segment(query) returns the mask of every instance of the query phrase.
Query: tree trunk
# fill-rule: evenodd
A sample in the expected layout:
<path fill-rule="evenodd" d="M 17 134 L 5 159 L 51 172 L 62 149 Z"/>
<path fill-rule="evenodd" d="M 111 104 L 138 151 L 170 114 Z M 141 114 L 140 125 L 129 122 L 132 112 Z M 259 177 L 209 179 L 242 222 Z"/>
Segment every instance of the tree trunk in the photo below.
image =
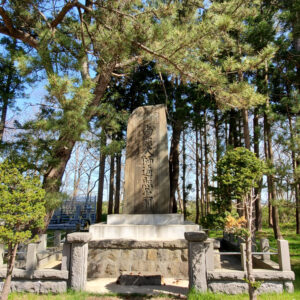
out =
<path fill-rule="evenodd" d="M 253 205 L 253 192 L 251 191 L 250 195 L 247 196 L 247 199 L 244 200 L 244 210 L 247 222 L 247 230 L 249 233 L 246 237 L 246 261 L 247 275 L 248 283 L 249 299 L 252 300 L 256 300 L 257 298 L 256 290 L 254 286 L 255 280 L 254 273 L 253 275 L 252 256 L 252 238 L 253 232 L 252 227 Z"/>
<path fill-rule="evenodd" d="M 200 129 L 200 158 L 200 169 L 201 187 L 201 217 L 203 218 L 205 215 L 204 191 L 204 180 L 203 163 L 203 136 L 201 128 Z"/>
<path fill-rule="evenodd" d="M 300 208 L 299 183 L 297 179 L 297 175 L 296 172 L 298 165 L 296 155 L 294 148 L 295 139 L 294 138 L 294 131 L 292 122 L 292 118 L 290 114 L 288 107 L 287 109 L 288 113 L 288 117 L 290 134 L 290 138 L 292 146 L 292 151 L 291 149 L 292 155 L 293 174 L 294 180 L 294 185 L 296 208 L 296 233 L 299 234 L 300 234 Z"/>
<path fill-rule="evenodd" d="M 182 166 L 182 186 L 183 204 L 183 208 L 184 220 L 186 220 L 187 214 L 187 202 L 186 195 L 187 197 L 186 186 L 186 150 L 185 152 L 186 143 L 185 134 L 185 130 L 183 130 L 182 135 L 182 161 L 183 165 Z"/>
<path fill-rule="evenodd" d="M 248 110 L 246 109 L 242 109 L 243 122 L 243 126 L 244 130 L 243 129 L 244 135 L 245 146 L 249 151 L 250 149 L 250 138 L 249 127 L 248 114 Z"/>
<path fill-rule="evenodd" d="M 277 240 L 278 239 L 282 238 L 279 225 L 279 217 L 278 208 L 274 202 L 276 199 L 276 193 L 274 183 L 274 175 L 269 173 L 268 178 L 268 192 L 270 197 L 269 202 L 271 204 L 272 210 L 272 215 L 271 213 L 273 226 L 274 236 Z M 265 114 L 266 138 L 267 136 L 267 157 L 271 166 L 273 166 L 274 161 L 273 158 L 272 139 L 270 129 L 270 125 L 269 120 L 267 114 Z M 267 110 L 269 105 L 267 101 Z"/>
<path fill-rule="evenodd" d="M 0 129 L 0 142 L 4 141 L 3 140 L 4 131 L 5 127 L 6 120 L 8 107 L 8 100 L 6 97 L 3 99 L 3 103 L 1 111 Z"/>
<path fill-rule="evenodd" d="M 170 198 L 171 210 L 173 213 L 177 213 L 177 204 L 175 195 L 178 184 L 179 178 L 179 149 L 180 137 L 182 129 L 181 121 L 175 120 L 173 126 L 173 131 L 171 144 L 170 153 L 169 163 L 170 181 Z"/>
<path fill-rule="evenodd" d="M 106 156 L 104 153 L 103 149 L 106 145 L 106 137 L 104 132 L 101 133 L 100 144 L 100 157 L 99 172 L 98 191 L 97 201 L 97 205 L 96 222 L 98 223 L 102 221 L 102 214 L 103 198 L 104 182 L 105 170 L 105 166 Z"/>
<path fill-rule="evenodd" d="M 108 209 L 108 215 L 113 213 L 113 206 L 114 198 L 113 200 L 114 192 L 114 184 L 115 166 L 114 162 L 115 158 L 115 155 L 111 155 L 110 160 L 110 177 L 109 192 Z"/>
<path fill-rule="evenodd" d="M 117 154 L 116 159 L 116 186 L 115 197 L 114 214 L 119 214 L 120 200 L 120 195 L 121 177 L 121 159 L 122 155 L 121 154 Z"/>
<path fill-rule="evenodd" d="M 205 192 L 206 208 L 206 214 L 208 214 L 210 209 L 210 197 L 208 189 L 209 187 L 209 180 L 208 169 L 209 165 L 208 156 L 209 148 L 207 140 L 207 113 L 205 110 L 204 115 L 204 122 L 205 120 L 204 129 L 204 147 L 205 165 L 205 185 L 204 183 L 205 188 Z"/>
<path fill-rule="evenodd" d="M 9 253 L 8 252 L 9 257 L 7 265 L 7 268 L 6 279 L 5 279 L 1 295 L 1 300 L 7 300 L 9 295 L 11 282 L 13 270 L 15 262 L 16 255 L 18 246 L 18 244 L 13 245 L 15 246 L 9 245 L 8 249 Z"/>
<path fill-rule="evenodd" d="M 200 207 L 199 202 L 199 142 L 198 131 L 198 127 L 196 124 L 195 128 L 196 146 L 196 176 L 195 180 L 196 190 L 196 212 L 195 223 L 198 224 L 199 224 Z"/>
<path fill-rule="evenodd" d="M 262 180 L 260 180 L 259 183 L 259 187 L 254 189 L 255 201 L 255 228 L 258 232 L 262 230 L 262 215 L 261 198 L 261 194 Z M 259 158 L 260 154 L 259 153 L 259 145 L 260 131 L 258 115 L 258 110 L 256 107 L 254 110 L 253 127 L 254 147 L 254 154 L 255 152 L 257 158 Z"/>

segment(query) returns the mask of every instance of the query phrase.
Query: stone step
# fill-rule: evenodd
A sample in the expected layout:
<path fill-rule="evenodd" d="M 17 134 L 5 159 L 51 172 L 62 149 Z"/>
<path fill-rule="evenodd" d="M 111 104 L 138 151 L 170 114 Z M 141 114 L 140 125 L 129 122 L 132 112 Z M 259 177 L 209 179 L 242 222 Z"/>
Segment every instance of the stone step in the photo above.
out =
<path fill-rule="evenodd" d="M 90 226 L 89 230 L 92 235 L 92 240 L 109 239 L 129 239 L 142 241 L 159 240 L 169 240 L 184 239 L 184 233 L 191 231 L 196 231 L 200 230 L 199 225 L 184 224 L 186 225 L 130 225 L 126 224 L 122 225 L 96 224 Z"/>

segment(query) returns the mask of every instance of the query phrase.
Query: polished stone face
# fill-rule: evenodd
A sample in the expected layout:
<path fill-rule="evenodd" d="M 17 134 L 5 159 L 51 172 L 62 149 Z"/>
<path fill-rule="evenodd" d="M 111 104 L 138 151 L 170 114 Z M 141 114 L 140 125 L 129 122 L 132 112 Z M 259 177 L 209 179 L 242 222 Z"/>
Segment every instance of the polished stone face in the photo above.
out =
<path fill-rule="evenodd" d="M 137 108 L 131 115 L 128 123 L 127 134 L 126 160 L 125 171 L 125 187 L 123 213 L 130 214 L 162 214 L 169 213 L 170 201 L 170 195 L 168 158 L 167 135 L 167 127 L 165 105 L 156 105 L 154 106 L 145 106 Z"/>

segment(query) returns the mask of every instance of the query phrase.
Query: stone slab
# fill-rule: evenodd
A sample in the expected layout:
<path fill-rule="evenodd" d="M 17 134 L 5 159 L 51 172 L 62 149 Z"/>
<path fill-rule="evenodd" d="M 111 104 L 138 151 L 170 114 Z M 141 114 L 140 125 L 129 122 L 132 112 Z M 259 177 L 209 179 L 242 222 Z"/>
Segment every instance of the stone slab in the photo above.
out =
<path fill-rule="evenodd" d="M 131 274 L 123 274 L 119 276 L 116 282 L 118 284 L 128 286 L 133 286 L 152 285 L 161 285 L 162 276 L 159 274 L 135 274 L 129 273 Z"/>
<path fill-rule="evenodd" d="M 86 243 L 90 241 L 92 237 L 92 235 L 88 232 L 73 232 L 75 233 L 68 234 L 67 237 L 67 242 L 72 243 Z"/>
<path fill-rule="evenodd" d="M 41 281 L 33 280 L 35 281 L 21 280 L 12 280 L 10 288 L 11 292 L 27 292 L 39 294 L 48 294 L 52 293 L 56 294 L 63 293 L 67 292 L 67 282 L 65 281 Z M 0 289 L 1 291 L 3 287 L 3 283 L 1 281 L 0 285 Z"/>
<path fill-rule="evenodd" d="M 107 224 L 110 225 L 133 224 L 131 225 L 159 225 L 184 224 L 184 219 L 182 214 L 113 214 L 107 216 Z"/>
<path fill-rule="evenodd" d="M 111 239 L 107 240 L 102 240 L 90 241 L 89 244 L 89 249 L 149 249 L 147 248 L 156 249 L 162 248 L 177 249 L 186 249 L 187 247 L 187 241 L 182 239 L 170 241 L 141 241 L 126 239 L 115 239 L 109 240 Z"/>
<path fill-rule="evenodd" d="M 13 278 L 34 279 L 54 279 L 58 280 L 63 279 L 68 279 L 68 276 L 69 272 L 65 270 L 66 271 L 50 269 L 38 270 L 31 271 L 20 269 L 18 269 L 14 268 L 13 273 Z M 0 278 L 5 278 L 6 276 L 6 268 L 1 268 L 0 271 Z"/>
<path fill-rule="evenodd" d="M 170 212 L 170 189 L 169 174 L 168 151 L 167 131 L 166 110 L 165 105 L 157 105 L 153 106 L 145 106 L 135 109 L 128 120 L 125 171 L 124 198 L 123 212 L 129 214 L 158 214 Z"/>
<path fill-rule="evenodd" d="M 185 232 L 184 235 L 185 239 L 191 242 L 201 242 L 206 240 L 207 238 L 207 234 L 203 231 L 194 231 L 196 232 L 191 231 L 189 232 Z"/>
<path fill-rule="evenodd" d="M 286 271 L 266 270 L 257 270 L 257 269 L 253 271 L 256 280 L 261 280 L 282 281 L 290 281 L 295 280 L 295 276 L 294 272 L 290 271 Z M 221 270 L 223 271 L 215 271 L 207 272 L 207 279 L 210 280 L 238 280 L 243 281 L 246 276 L 246 272 L 242 271 L 235 270 L 233 271 L 227 271 Z"/>
<path fill-rule="evenodd" d="M 184 239 L 185 232 L 190 231 L 199 231 L 199 225 L 117 225 L 99 224 L 95 224 L 91 226 L 89 230 L 92 236 L 92 240 L 113 239 L 129 239 L 141 241 L 160 240 L 168 241 L 173 240 L 180 239 Z"/>
<path fill-rule="evenodd" d="M 235 295 L 238 294 L 243 294 L 248 292 L 248 284 L 245 282 L 223 281 L 220 281 L 216 282 L 211 282 L 208 284 L 208 288 L 211 292 L 216 293 L 222 293 Z M 284 290 L 284 286 L 282 282 L 274 281 L 275 282 L 269 281 L 267 282 L 263 282 L 257 291 L 258 294 L 273 293 L 282 293 Z"/>

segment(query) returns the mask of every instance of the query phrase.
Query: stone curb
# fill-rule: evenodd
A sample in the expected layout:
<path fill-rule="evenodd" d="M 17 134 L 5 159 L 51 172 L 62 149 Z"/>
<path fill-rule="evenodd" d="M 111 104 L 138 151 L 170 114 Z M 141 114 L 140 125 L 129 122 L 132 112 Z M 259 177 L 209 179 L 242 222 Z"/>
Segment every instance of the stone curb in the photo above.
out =
<path fill-rule="evenodd" d="M 13 278 L 26 279 L 54 279 L 58 280 L 59 279 L 63 279 L 67 280 L 69 272 L 68 271 L 54 270 L 53 269 L 43 270 L 28 271 L 19 269 L 14 269 L 13 272 Z M 0 271 L 0 278 L 5 278 L 6 276 L 6 272 L 7 272 L 6 268 L 1 268 Z"/>
<path fill-rule="evenodd" d="M 295 275 L 294 272 L 290 271 L 275 271 L 271 270 L 267 271 L 265 270 L 261 270 L 263 271 L 255 271 L 253 272 L 256 280 L 266 280 L 279 281 L 284 280 L 291 281 L 295 279 Z M 209 281 L 216 280 L 239 280 L 243 281 L 246 275 L 246 272 L 242 271 L 227 271 L 229 272 L 221 271 L 214 271 L 212 272 L 207 272 L 207 278 Z"/>

